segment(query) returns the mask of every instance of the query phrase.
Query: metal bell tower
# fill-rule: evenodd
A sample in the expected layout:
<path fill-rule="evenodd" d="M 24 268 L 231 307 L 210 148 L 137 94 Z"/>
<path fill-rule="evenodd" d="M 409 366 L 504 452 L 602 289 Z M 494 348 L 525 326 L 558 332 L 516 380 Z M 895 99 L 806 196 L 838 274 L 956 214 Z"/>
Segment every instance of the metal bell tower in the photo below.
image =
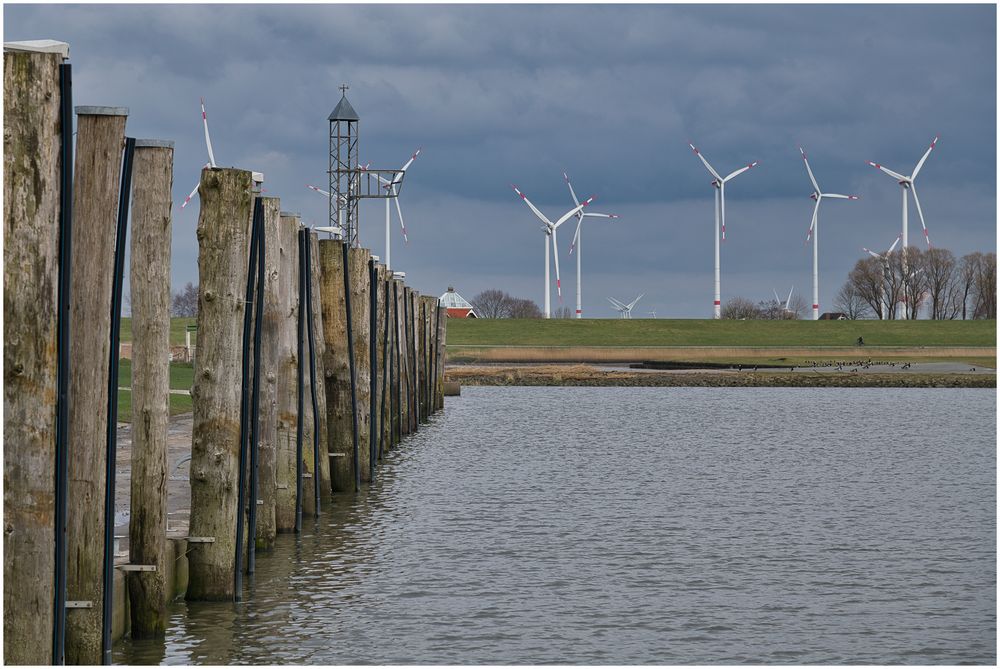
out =
<path fill-rule="evenodd" d="M 359 246 L 358 205 L 359 200 L 358 185 L 358 159 L 359 117 L 346 97 L 347 84 L 342 84 L 340 88 L 342 96 L 339 102 L 329 116 L 329 226 L 343 229 L 343 238 L 351 246 Z"/>

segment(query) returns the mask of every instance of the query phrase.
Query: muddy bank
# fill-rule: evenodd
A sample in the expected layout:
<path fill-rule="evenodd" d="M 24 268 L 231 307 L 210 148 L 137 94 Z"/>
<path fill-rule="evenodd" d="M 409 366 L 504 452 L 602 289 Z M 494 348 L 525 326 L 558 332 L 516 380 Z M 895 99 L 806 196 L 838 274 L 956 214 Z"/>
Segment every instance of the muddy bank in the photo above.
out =
<path fill-rule="evenodd" d="M 963 373 L 942 374 L 924 373 L 901 374 L 870 372 L 798 372 L 792 373 L 740 371 L 695 371 L 609 370 L 585 365 L 563 366 L 526 366 L 451 366 L 446 369 L 445 379 L 467 385 L 496 386 L 613 386 L 636 387 L 882 387 L 893 388 L 996 388 L 996 375 Z"/>

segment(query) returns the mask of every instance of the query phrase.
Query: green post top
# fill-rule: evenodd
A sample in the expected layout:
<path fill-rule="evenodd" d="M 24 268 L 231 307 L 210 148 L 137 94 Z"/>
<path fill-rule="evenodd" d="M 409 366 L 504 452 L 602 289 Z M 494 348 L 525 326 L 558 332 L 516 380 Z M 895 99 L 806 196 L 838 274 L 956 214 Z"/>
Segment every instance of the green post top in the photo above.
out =
<path fill-rule="evenodd" d="M 197 329 L 197 325 L 187 325 L 186 327 L 186 331 L 189 332 L 196 332 L 198 328 Z"/>

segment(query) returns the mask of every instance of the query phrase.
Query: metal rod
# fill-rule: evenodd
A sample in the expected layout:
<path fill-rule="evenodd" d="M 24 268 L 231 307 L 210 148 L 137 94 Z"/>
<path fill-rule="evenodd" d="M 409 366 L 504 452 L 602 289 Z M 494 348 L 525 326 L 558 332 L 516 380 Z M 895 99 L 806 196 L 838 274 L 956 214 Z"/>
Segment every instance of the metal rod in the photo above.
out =
<path fill-rule="evenodd" d="M 52 663 L 59 666 L 65 664 L 65 645 L 67 578 L 66 524 L 67 518 L 69 386 L 71 268 L 73 180 L 73 116 L 71 63 L 59 64 L 60 85 L 60 184 L 57 349 L 57 384 L 55 490 L 55 538 L 54 617 L 52 645 Z"/>
<path fill-rule="evenodd" d="M 377 434 L 375 427 L 378 414 L 378 362 L 377 339 L 377 280 L 376 263 L 375 259 L 369 259 L 369 266 L 369 339 L 370 367 L 369 371 L 370 383 L 370 401 L 369 446 L 370 481 L 374 482 L 376 474 L 377 452 L 376 440 Z"/>
<path fill-rule="evenodd" d="M 412 299 L 404 292 L 404 328 L 406 339 L 407 359 L 408 379 L 407 377 L 408 409 L 408 426 L 411 433 L 416 431 L 414 418 L 415 410 L 415 379 L 416 367 L 414 358 L 415 356 L 415 348 L 413 340 L 412 308 Z"/>
<path fill-rule="evenodd" d="M 236 520 L 236 531 L 234 577 L 234 601 L 242 601 L 242 566 L 244 535 L 244 517 L 246 502 L 246 479 L 249 409 L 249 389 L 252 305 L 254 301 L 254 294 L 258 247 L 258 219 L 263 217 L 262 201 L 256 197 L 254 204 L 251 232 L 250 251 L 248 262 L 246 295 L 244 305 L 244 322 L 242 343 L 241 410 L 239 449 L 238 492 Z"/>
<path fill-rule="evenodd" d="M 393 387 L 395 401 L 394 405 L 395 427 L 394 431 L 395 443 L 401 442 L 402 419 L 402 408 L 401 404 L 402 382 L 400 351 L 399 312 L 399 303 L 398 284 L 394 279 L 393 284 L 393 319 L 394 365 L 393 370 L 394 374 Z"/>
<path fill-rule="evenodd" d="M 114 521 L 117 438 L 119 351 L 122 293 L 125 253 L 135 139 L 128 136 L 125 142 L 120 184 L 110 317 L 111 328 L 110 335 L 107 411 L 105 490 L 104 507 L 104 534 L 102 624 L 102 660 L 104 665 L 111 665 L 114 568 Z"/>
<path fill-rule="evenodd" d="M 431 408 L 430 413 L 435 413 L 438 408 L 437 404 L 438 394 L 438 360 L 440 353 L 440 341 L 439 337 L 440 317 L 440 301 L 436 301 L 434 312 L 435 316 L 433 330 L 433 349 L 431 391 Z"/>
<path fill-rule="evenodd" d="M 387 413 L 387 398 L 390 391 L 389 384 L 389 369 L 391 365 L 389 347 L 389 306 L 390 294 L 388 280 L 385 284 L 384 312 L 383 319 L 385 323 L 383 339 L 382 384 L 382 391 L 380 399 L 380 414 L 378 448 L 377 456 L 380 461 L 382 456 L 383 443 L 385 439 L 385 425 Z"/>
<path fill-rule="evenodd" d="M 266 237 L 264 231 L 263 201 L 258 197 L 260 213 L 255 219 L 255 226 L 258 243 L 256 274 L 256 285 L 254 312 L 254 333 L 251 423 L 250 430 L 250 490 L 248 526 L 248 573 L 252 575 L 255 571 L 257 508 L 259 481 L 260 400 L 260 380 L 262 337 L 262 325 L 264 304 Z"/>
<path fill-rule="evenodd" d="M 355 480 L 355 492 L 360 491 L 361 475 L 359 464 L 359 434 L 356 380 L 356 364 L 354 354 L 354 337 L 352 323 L 352 317 L 348 243 L 344 243 L 343 248 L 343 257 L 346 323 L 350 378 L 352 418 L 353 436 L 353 464 Z"/>
<path fill-rule="evenodd" d="M 299 265 L 298 280 L 299 305 L 297 327 L 297 421 L 296 444 L 296 503 L 294 532 L 301 532 L 303 501 L 303 439 L 304 421 L 303 417 L 304 409 L 304 337 L 306 300 L 305 241 L 306 230 L 303 228 L 298 231 L 298 261 Z"/>
<path fill-rule="evenodd" d="M 316 362 L 317 353 L 315 349 L 314 332 L 313 296 L 312 289 L 311 233 L 306 228 L 304 232 L 305 244 L 305 269 L 306 316 L 307 336 L 309 348 L 309 372 L 313 422 L 313 453 L 314 457 L 313 472 L 314 516 L 319 517 L 321 510 L 320 451 L 320 421 L 317 390 L 316 385 L 321 381 L 317 379 L 316 370 Z"/>

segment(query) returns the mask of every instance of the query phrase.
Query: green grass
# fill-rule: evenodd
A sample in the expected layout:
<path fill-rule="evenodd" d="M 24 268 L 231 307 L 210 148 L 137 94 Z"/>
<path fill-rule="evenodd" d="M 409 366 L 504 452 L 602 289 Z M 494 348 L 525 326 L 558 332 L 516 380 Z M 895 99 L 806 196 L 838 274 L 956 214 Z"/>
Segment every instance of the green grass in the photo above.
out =
<path fill-rule="evenodd" d="M 185 335 L 186 325 L 196 325 L 196 319 L 189 317 L 174 317 L 170 319 L 170 330 L 169 341 L 171 346 L 185 345 Z M 130 317 L 123 317 L 121 320 L 121 326 L 120 341 L 124 342 L 128 342 L 132 341 L 132 322 Z M 193 332 L 191 337 L 192 345 L 196 345 L 197 339 L 197 332 Z"/>
<path fill-rule="evenodd" d="M 118 390 L 118 422 L 131 423 L 132 419 L 132 395 L 130 390 Z M 179 395 L 171 394 L 169 398 L 169 414 L 173 415 L 190 412 L 193 410 L 192 398 L 188 395 Z"/>
<path fill-rule="evenodd" d="M 169 387 L 173 390 L 190 390 L 193 384 L 193 379 L 194 371 L 191 363 L 175 362 L 171 362 L 169 368 Z M 119 360 L 119 387 L 131 387 L 131 360 L 125 359 Z"/>
<path fill-rule="evenodd" d="M 619 347 L 640 346 L 722 346 L 731 347 L 854 346 L 858 337 L 863 337 L 867 346 L 926 347 L 996 347 L 996 321 L 871 321 L 750 321 L 675 319 L 583 319 L 579 320 L 557 319 L 451 319 L 447 325 L 447 342 L 449 346 L 605 346 Z"/>

